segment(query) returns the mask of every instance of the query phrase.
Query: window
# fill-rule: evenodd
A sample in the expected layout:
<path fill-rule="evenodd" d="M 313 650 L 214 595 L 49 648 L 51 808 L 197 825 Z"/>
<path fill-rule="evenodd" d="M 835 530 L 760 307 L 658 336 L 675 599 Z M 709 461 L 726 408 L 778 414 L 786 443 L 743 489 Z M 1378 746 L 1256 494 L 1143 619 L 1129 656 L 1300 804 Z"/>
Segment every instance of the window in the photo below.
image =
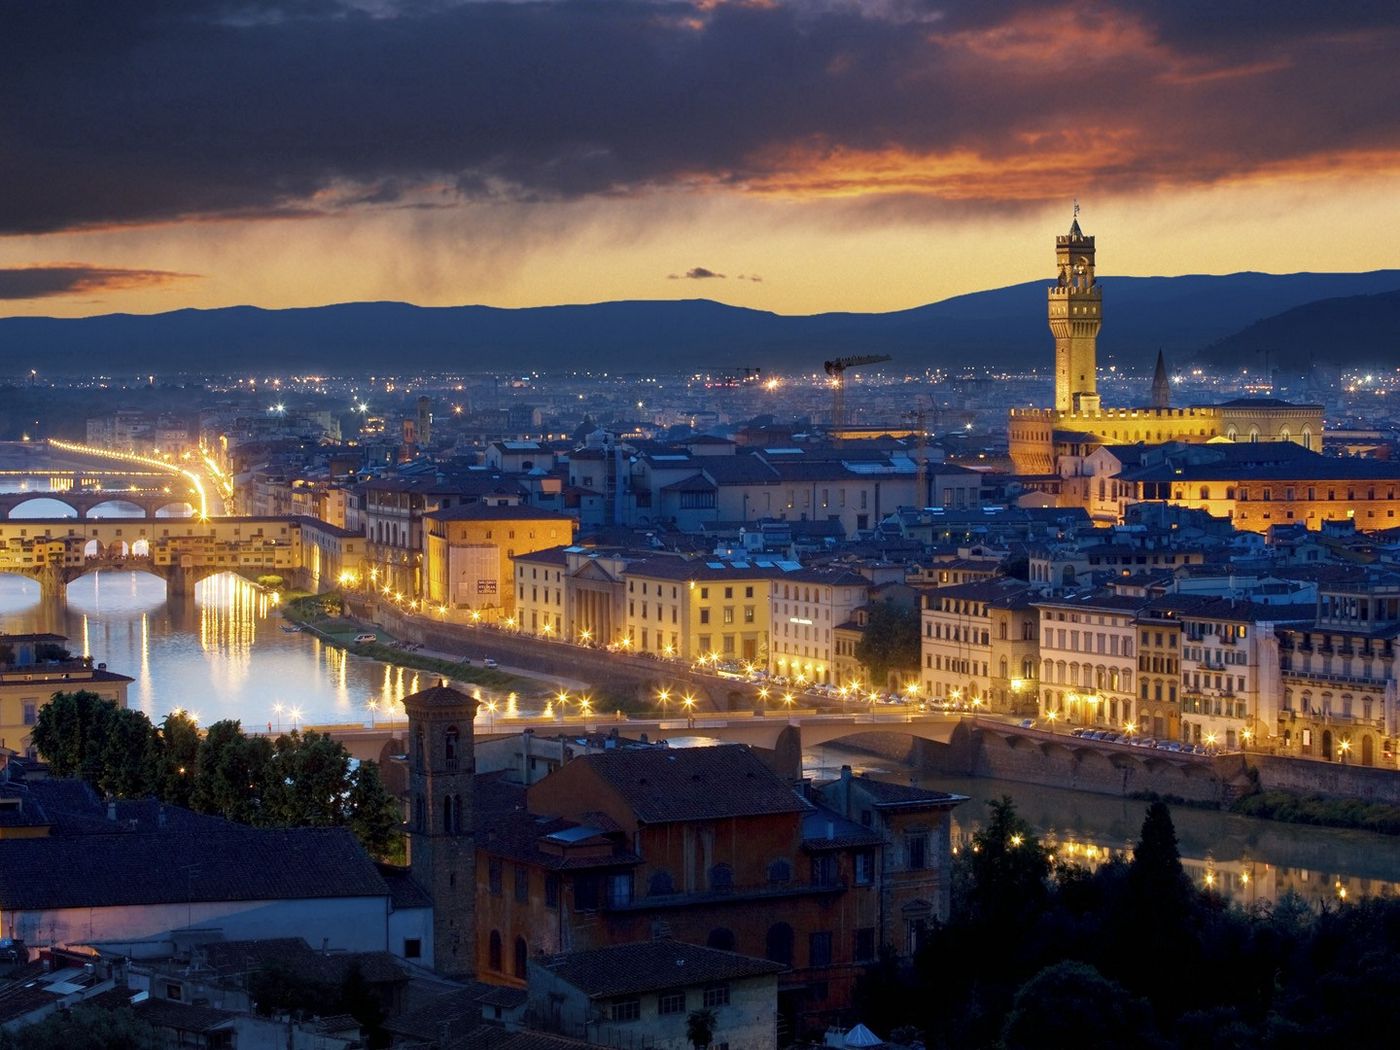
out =
<path fill-rule="evenodd" d="M 781 859 L 771 863 L 768 867 L 768 880 L 770 884 L 776 886 L 785 885 L 791 881 L 792 873 L 792 867 L 787 861 Z"/>
<path fill-rule="evenodd" d="M 871 885 L 874 880 L 875 855 L 873 850 L 863 850 L 857 852 L 854 857 L 854 877 L 856 885 Z M 862 816 L 867 816 L 869 811 L 865 811 Z"/>
<path fill-rule="evenodd" d="M 766 936 L 766 957 L 771 961 L 790 966 L 793 960 L 793 952 L 794 932 L 791 926 L 782 922 L 771 925 Z"/>
<path fill-rule="evenodd" d="M 529 898 L 529 874 L 528 869 L 522 866 L 516 866 L 514 870 L 514 879 L 515 901 L 520 902 L 527 902 Z"/>
<path fill-rule="evenodd" d="M 830 886 L 835 885 L 837 878 L 837 868 L 836 857 L 831 854 L 821 854 L 812 858 L 811 865 L 812 883 L 817 886 Z"/>
<path fill-rule="evenodd" d="M 607 876 L 607 902 L 609 906 L 614 907 L 626 906 L 632 902 L 633 896 L 633 878 L 630 872 L 616 873 Z"/>
<path fill-rule="evenodd" d="M 709 596 L 709 591 L 708 587 L 700 587 L 700 596 L 701 600 L 707 600 Z"/>
<path fill-rule="evenodd" d="M 180 1001 L 182 998 L 182 988 L 180 984 L 172 983 L 166 984 L 166 998 L 175 1001 Z"/>
<path fill-rule="evenodd" d="M 500 896 L 502 892 L 502 861 L 498 858 L 493 857 L 488 859 L 488 884 L 491 895 Z"/>
<path fill-rule="evenodd" d="M 927 849 L 928 837 L 926 833 L 905 834 L 905 851 L 907 868 L 912 870 L 923 869 L 927 867 Z"/>
<path fill-rule="evenodd" d="M 754 589 L 751 585 L 745 587 L 745 591 L 744 598 L 754 598 Z"/>
<path fill-rule="evenodd" d="M 421 939 L 404 939 L 403 956 L 406 959 L 416 959 L 421 958 Z"/>
<path fill-rule="evenodd" d="M 582 911 L 587 910 L 594 910 L 598 909 L 599 893 L 599 887 L 598 876 L 593 874 L 582 874 L 574 879 L 574 902 L 575 908 Z"/>
<path fill-rule="evenodd" d="M 730 1005 L 730 987 L 726 984 L 718 984 L 704 988 L 702 1001 L 705 1008 L 713 1008 Z"/>
<path fill-rule="evenodd" d="M 686 997 L 684 991 L 675 993 L 668 993 L 660 995 L 658 999 L 658 1014 L 665 1015 L 684 1013 L 686 1009 Z"/>
<path fill-rule="evenodd" d="M 514 975 L 518 978 L 525 978 L 527 974 L 528 951 L 525 939 L 519 936 L 515 939 L 514 950 Z"/>
<path fill-rule="evenodd" d="M 723 607 L 722 622 L 727 625 L 734 623 L 734 608 L 730 606 Z"/>
<path fill-rule="evenodd" d="M 626 1022 L 635 1021 L 640 1018 L 640 999 L 636 998 L 614 1001 L 610 1006 L 609 1015 L 612 1022 Z"/>
<path fill-rule="evenodd" d="M 498 930 L 492 930 L 489 938 L 488 961 L 488 968 L 497 972 L 502 971 L 502 939 Z"/>
<path fill-rule="evenodd" d="M 30 702 L 23 703 L 23 724 L 27 726 L 32 726 L 36 724 L 37 720 L 37 707 L 36 703 Z"/>
<path fill-rule="evenodd" d="M 709 624 L 710 620 L 710 612 L 708 608 L 702 608 L 699 613 L 699 622 L 702 624 Z"/>
<path fill-rule="evenodd" d="M 859 962 L 869 961 L 875 958 L 876 953 L 875 942 L 875 929 L 872 927 L 858 928 L 855 933 L 854 954 L 854 961 Z"/>
<path fill-rule="evenodd" d="M 552 909 L 556 909 L 559 904 L 559 899 L 560 881 L 557 875 L 550 874 L 546 877 L 545 886 L 545 900 L 546 906 Z"/>
<path fill-rule="evenodd" d="M 832 960 L 832 934 L 828 931 L 820 931 L 809 934 L 809 967 L 825 967 L 830 965 Z"/>
<path fill-rule="evenodd" d="M 743 622 L 747 624 L 751 624 L 755 622 L 755 606 L 744 606 L 743 618 Z"/>

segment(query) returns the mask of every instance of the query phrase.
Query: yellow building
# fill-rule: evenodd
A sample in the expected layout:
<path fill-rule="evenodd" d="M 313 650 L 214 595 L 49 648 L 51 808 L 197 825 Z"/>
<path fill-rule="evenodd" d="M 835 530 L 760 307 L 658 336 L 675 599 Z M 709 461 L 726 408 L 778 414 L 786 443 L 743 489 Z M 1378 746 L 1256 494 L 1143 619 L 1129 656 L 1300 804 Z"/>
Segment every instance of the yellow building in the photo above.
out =
<path fill-rule="evenodd" d="M 1272 398 L 1240 398 L 1217 405 L 1170 407 L 1170 389 L 1160 357 L 1150 405 L 1128 408 L 1102 407 L 1097 389 L 1096 341 L 1103 319 L 1102 287 L 1096 283 L 1095 240 L 1081 231 L 1076 217 L 1067 235 L 1056 236 L 1057 283 L 1048 289 L 1048 322 L 1055 340 L 1055 396 L 1053 408 L 1012 409 L 1008 429 L 1010 455 L 1018 474 L 1043 476 L 1059 474 L 1061 457 L 1084 455 L 1098 445 L 1179 441 L 1189 443 L 1291 441 L 1315 451 L 1321 450 L 1322 406 L 1293 404 Z"/>
<path fill-rule="evenodd" d="M 424 597 L 435 606 L 446 606 L 447 610 L 490 620 L 510 618 L 515 611 L 514 560 L 518 556 L 571 543 L 576 522 L 571 517 L 552 511 L 520 506 L 496 506 L 479 503 L 435 511 L 424 515 Z"/>
<path fill-rule="evenodd" d="M 767 658 L 772 578 L 782 570 L 728 562 L 656 557 L 629 564 L 625 573 L 627 610 L 622 644 L 629 649 L 693 662 L 703 658 L 728 663 L 761 665 Z"/>
<path fill-rule="evenodd" d="M 127 687 L 133 679 L 107 670 L 104 664 L 95 667 L 86 659 L 54 659 L 64 651 L 65 637 L 57 634 L 28 634 L 24 635 L 0 635 L 0 653 L 5 661 L 0 664 L 0 747 L 32 756 L 31 734 L 40 710 L 58 692 L 88 691 L 112 701 L 124 709 L 127 705 Z"/>

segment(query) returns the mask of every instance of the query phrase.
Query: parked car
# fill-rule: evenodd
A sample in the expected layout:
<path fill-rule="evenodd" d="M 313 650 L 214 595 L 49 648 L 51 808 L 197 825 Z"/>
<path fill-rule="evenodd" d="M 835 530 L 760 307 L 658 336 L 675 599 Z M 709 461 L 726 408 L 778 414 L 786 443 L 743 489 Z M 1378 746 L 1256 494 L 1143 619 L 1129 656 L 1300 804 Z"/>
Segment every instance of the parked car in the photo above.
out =
<path fill-rule="evenodd" d="M 483 666 L 488 669 L 495 669 L 498 665 L 496 660 L 487 656 L 483 661 Z"/>
<path fill-rule="evenodd" d="M 1034 728 L 1036 724 L 1036 720 L 1029 718 L 1025 718 L 1020 721 L 1019 726 L 1020 728 L 1027 729 Z"/>

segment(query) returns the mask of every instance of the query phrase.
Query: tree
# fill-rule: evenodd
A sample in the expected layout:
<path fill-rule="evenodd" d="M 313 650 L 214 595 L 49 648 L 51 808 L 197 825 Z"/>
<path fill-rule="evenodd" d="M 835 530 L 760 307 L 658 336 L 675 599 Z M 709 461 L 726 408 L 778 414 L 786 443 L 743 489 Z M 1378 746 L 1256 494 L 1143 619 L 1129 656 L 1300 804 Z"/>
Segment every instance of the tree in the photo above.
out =
<path fill-rule="evenodd" d="M 870 607 L 868 622 L 855 649 L 855 655 L 871 673 L 875 682 L 886 682 L 891 671 L 918 671 L 920 656 L 920 616 L 917 608 L 907 608 L 890 601 L 880 601 Z"/>
<path fill-rule="evenodd" d="M 970 859 L 971 879 L 968 896 L 972 919 L 1000 926 L 1017 924 L 1041 911 L 1048 894 L 1047 879 L 1050 872 L 1050 854 L 1034 834 L 1030 826 L 1016 811 L 1014 802 L 1008 795 L 988 803 L 992 816 L 987 826 L 973 836 Z"/>
<path fill-rule="evenodd" d="M 31 738 L 33 745 L 49 764 L 51 773 L 58 777 L 81 777 L 99 790 L 122 795 L 140 794 L 149 789 L 152 775 L 151 750 L 155 730 L 143 713 L 124 709 L 95 693 L 80 690 L 72 693 L 57 692 L 39 711 Z"/>
<path fill-rule="evenodd" d="M 201 739 L 198 726 L 194 719 L 181 710 L 169 713 L 159 727 L 154 789 L 159 799 L 175 805 L 189 808 L 196 780 Z"/>
<path fill-rule="evenodd" d="M 349 823 L 357 838 L 370 854 L 380 860 L 402 861 L 404 854 L 404 841 L 402 833 L 402 811 L 399 801 L 392 796 L 384 785 L 376 763 L 362 760 L 352 775 L 351 786 L 348 799 Z"/>
<path fill-rule="evenodd" d="M 13 1031 L 0 1030 L 0 1050 L 156 1050 L 161 1045 L 153 1027 L 136 1016 L 131 1008 L 106 1009 L 81 1004 L 69 1009 L 62 1009 L 38 1022 Z"/>
<path fill-rule="evenodd" d="M 1166 922 L 1174 922 L 1183 919 L 1189 907 L 1193 889 L 1182 865 L 1174 826 L 1168 806 L 1160 801 L 1155 801 L 1148 807 L 1129 870 L 1128 886 L 1135 903 Z"/>
<path fill-rule="evenodd" d="M 199 745 L 191 804 L 199 812 L 219 815 L 238 823 L 251 824 L 268 822 L 263 803 L 269 771 L 272 750 L 265 739 L 245 737 L 238 720 L 223 720 L 210 725 Z"/>
<path fill-rule="evenodd" d="M 1149 1007 L 1143 1001 L 1131 998 L 1121 986 L 1103 976 L 1097 969 L 1083 962 L 1065 961 L 1044 968 L 1019 989 L 1001 1035 L 1006 1050 L 1036 1050 L 1046 1047 L 1073 1047 L 1087 1050 L 1150 1046 L 1155 1042 L 1155 1029 Z"/>
<path fill-rule="evenodd" d="M 304 733 L 294 732 L 278 737 L 268 766 L 263 797 L 264 823 L 281 826 L 339 826 L 347 823 L 351 757 L 345 746 L 328 735 L 311 731 Z"/>
<path fill-rule="evenodd" d="M 717 1021 L 715 1013 L 709 1009 L 699 1009 L 690 1012 L 687 1018 L 686 1030 L 687 1038 L 696 1050 L 705 1050 L 712 1044 Z"/>

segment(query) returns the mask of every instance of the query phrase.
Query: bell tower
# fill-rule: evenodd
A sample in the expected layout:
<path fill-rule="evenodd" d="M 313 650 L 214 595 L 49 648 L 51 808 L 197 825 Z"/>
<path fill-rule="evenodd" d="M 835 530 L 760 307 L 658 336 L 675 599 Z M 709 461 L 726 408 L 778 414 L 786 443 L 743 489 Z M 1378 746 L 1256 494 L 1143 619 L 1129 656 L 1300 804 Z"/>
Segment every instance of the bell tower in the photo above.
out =
<path fill-rule="evenodd" d="M 1096 340 L 1101 326 L 1102 312 L 1101 288 L 1095 283 L 1095 238 L 1083 234 L 1078 222 L 1079 204 L 1074 203 L 1074 218 L 1068 234 L 1056 237 L 1057 284 L 1048 289 L 1048 320 L 1055 342 L 1055 409 L 1060 412 L 1096 412 L 1099 407 L 1096 371 Z"/>
<path fill-rule="evenodd" d="M 410 871 L 415 881 L 430 894 L 433 902 L 433 967 L 446 977 L 471 977 L 475 966 L 475 865 L 473 819 L 474 750 L 472 726 L 478 704 L 472 697 L 441 684 L 403 698 L 409 724 L 409 807 L 408 838 Z"/>

